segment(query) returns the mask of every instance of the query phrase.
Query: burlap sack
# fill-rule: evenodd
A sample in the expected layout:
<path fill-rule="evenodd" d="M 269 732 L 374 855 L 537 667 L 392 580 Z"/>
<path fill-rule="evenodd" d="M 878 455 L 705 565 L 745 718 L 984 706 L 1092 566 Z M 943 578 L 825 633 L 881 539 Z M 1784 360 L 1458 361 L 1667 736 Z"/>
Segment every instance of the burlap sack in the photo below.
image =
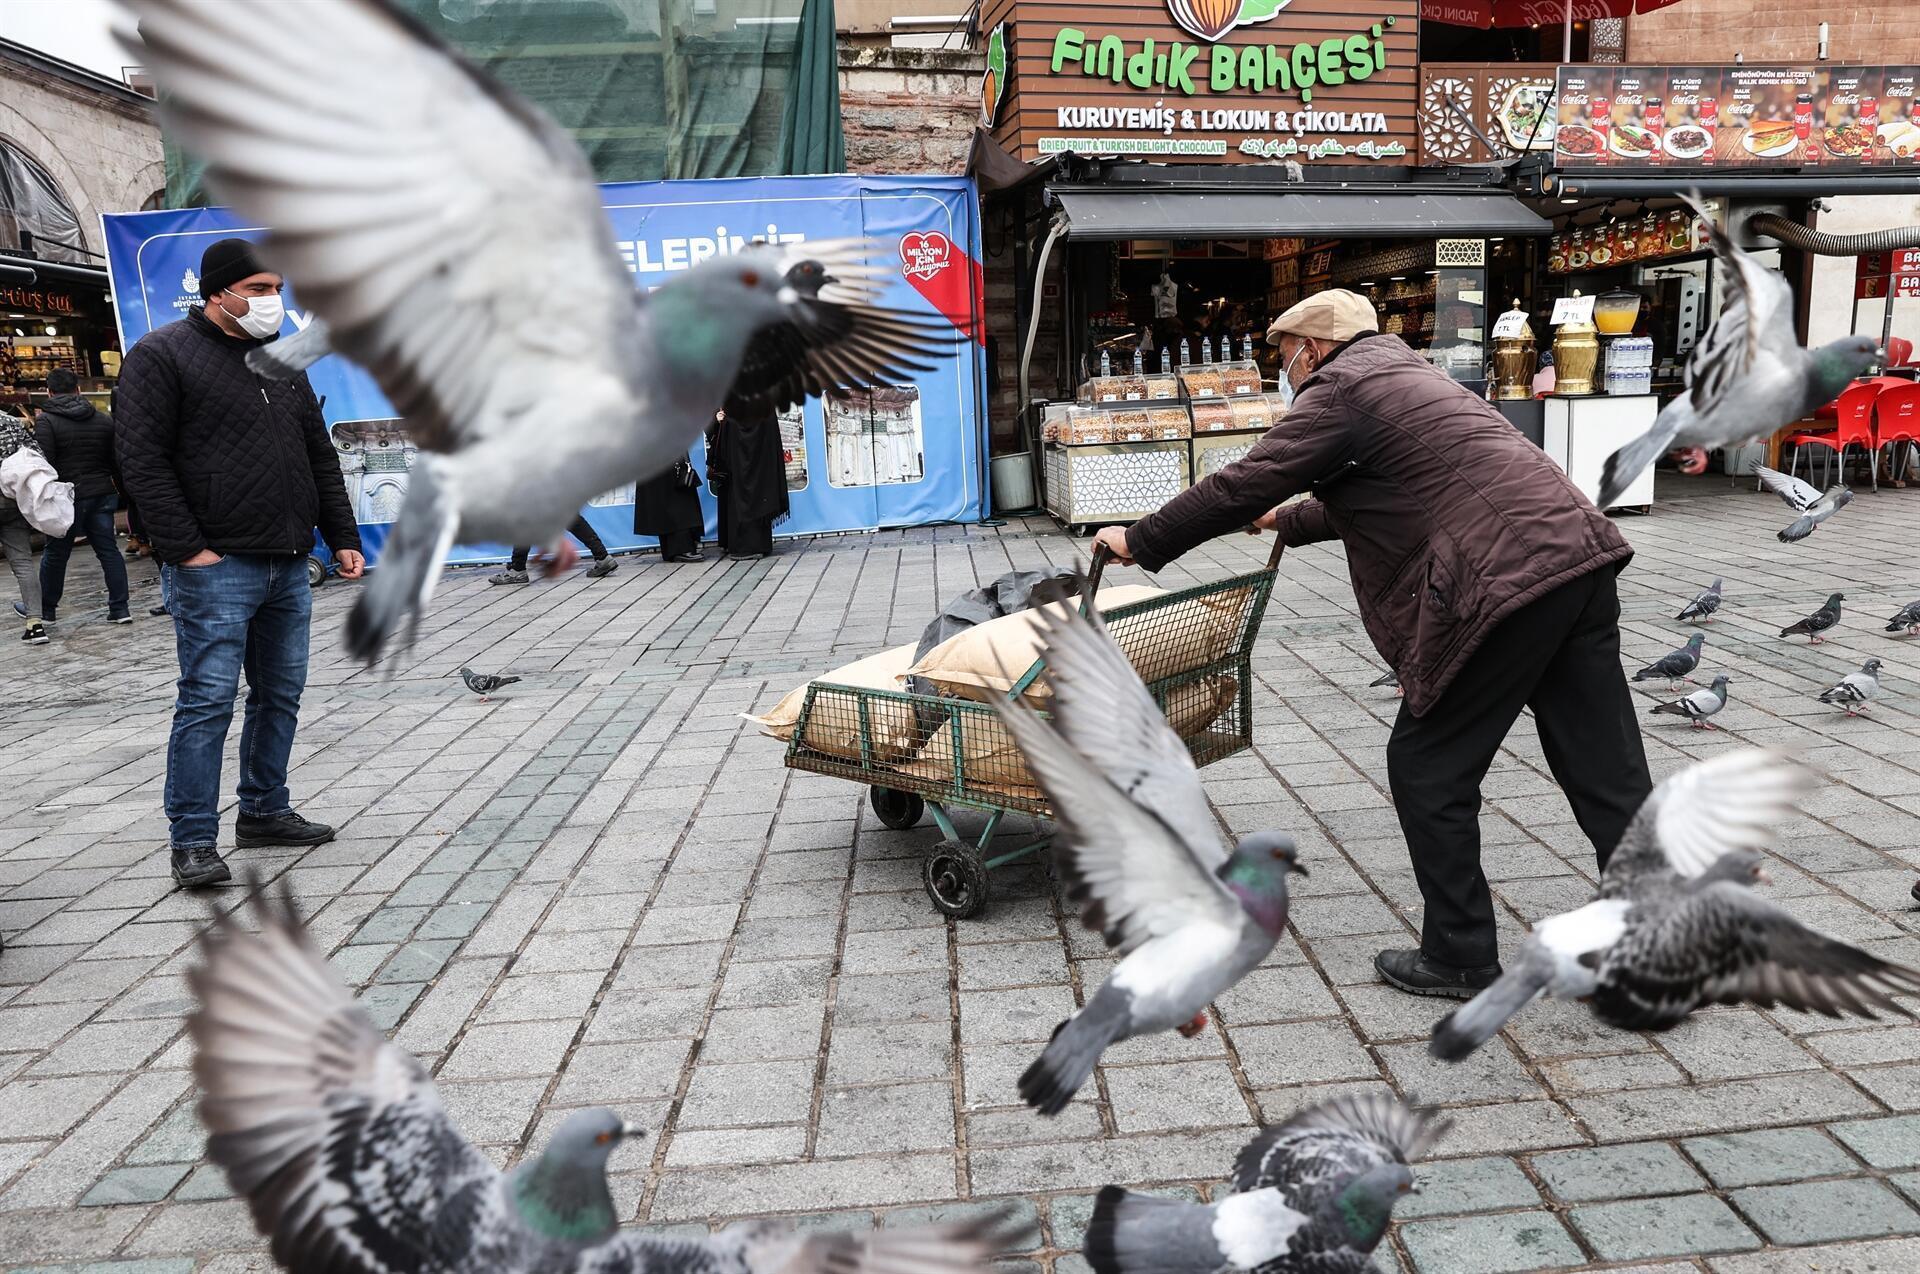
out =
<path fill-rule="evenodd" d="M 810 685 L 819 683 L 898 692 L 903 689 L 902 677 L 912 663 L 916 645 L 909 643 L 837 668 L 797 687 L 764 715 L 740 714 L 762 727 L 763 732 L 783 741 L 792 741 Z M 858 709 L 854 695 L 825 692 L 817 698 L 804 741 L 808 747 L 832 755 L 857 759 L 861 755 Z M 915 716 L 910 706 L 891 699 L 870 699 L 866 702 L 870 736 L 876 760 L 891 761 L 912 753 L 915 745 Z"/>

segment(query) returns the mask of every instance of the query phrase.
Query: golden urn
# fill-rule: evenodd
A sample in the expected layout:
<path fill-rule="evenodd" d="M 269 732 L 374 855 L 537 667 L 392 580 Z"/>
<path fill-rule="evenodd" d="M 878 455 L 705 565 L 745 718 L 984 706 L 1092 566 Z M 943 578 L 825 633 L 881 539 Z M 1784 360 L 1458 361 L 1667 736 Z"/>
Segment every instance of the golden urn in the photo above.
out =
<path fill-rule="evenodd" d="M 1598 365 L 1600 348 L 1595 327 L 1591 321 L 1571 321 L 1559 325 L 1552 347 L 1556 374 L 1555 393 L 1570 396 L 1589 395 L 1594 392 L 1594 375 Z M 1581 295 L 1576 289 L 1573 296 Z"/>
<path fill-rule="evenodd" d="M 1536 370 L 1536 342 L 1529 325 L 1522 320 L 1515 335 L 1496 336 L 1493 342 L 1494 400 L 1526 400 L 1532 397 L 1532 380 Z M 1516 298 L 1509 313 L 1525 313 L 1520 301 Z"/>

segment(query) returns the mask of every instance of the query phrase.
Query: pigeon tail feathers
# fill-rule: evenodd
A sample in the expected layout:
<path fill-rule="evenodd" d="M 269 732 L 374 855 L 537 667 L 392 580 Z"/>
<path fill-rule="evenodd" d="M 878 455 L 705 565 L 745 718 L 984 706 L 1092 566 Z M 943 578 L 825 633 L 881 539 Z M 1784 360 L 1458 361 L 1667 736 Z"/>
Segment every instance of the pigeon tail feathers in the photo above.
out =
<path fill-rule="evenodd" d="M 1447 1016 L 1436 1027 L 1428 1050 L 1435 1058 L 1450 1062 L 1461 1062 L 1505 1026 L 1510 1019 L 1543 991 L 1550 980 L 1551 970 L 1544 961 L 1537 966 L 1525 965 L 1508 971 L 1473 999 Z"/>
<path fill-rule="evenodd" d="M 330 339 L 330 330 L 324 320 L 315 317 L 304 330 L 290 337 L 257 347 L 247 354 L 246 362 L 250 370 L 267 379 L 277 381 L 289 380 L 334 352 Z"/>
<path fill-rule="evenodd" d="M 459 511 L 437 479 L 438 458 L 423 455 L 410 476 L 408 497 L 380 559 L 346 622 L 345 639 L 349 654 L 372 665 L 403 625 L 402 649 L 412 644 L 419 618 L 437 582 L 440 569 L 460 527 Z"/>
<path fill-rule="evenodd" d="M 1671 422 L 1664 425 L 1657 419 L 1649 431 L 1613 452 L 1604 463 L 1596 506 L 1603 510 L 1613 504 L 1635 480 L 1669 448 L 1678 426 Z"/>
<path fill-rule="evenodd" d="M 1062 1022 L 1041 1054 L 1020 1077 L 1017 1087 L 1022 1099 L 1046 1117 L 1057 1115 L 1087 1081 L 1105 1048 L 1125 1036 L 1125 1013 L 1102 1005 L 1103 997 L 1097 994 L 1085 1009 Z"/>
<path fill-rule="evenodd" d="M 1812 516 L 1802 516 L 1778 533 L 1778 539 L 1782 542 L 1791 543 L 1803 540 L 1811 534 L 1819 523 Z"/>
<path fill-rule="evenodd" d="M 1084 1255 L 1095 1274 L 1204 1274 L 1230 1264 L 1213 1237 L 1213 1210 L 1195 1202 L 1138 1194 L 1110 1184 L 1100 1191 L 1084 1239 Z"/>

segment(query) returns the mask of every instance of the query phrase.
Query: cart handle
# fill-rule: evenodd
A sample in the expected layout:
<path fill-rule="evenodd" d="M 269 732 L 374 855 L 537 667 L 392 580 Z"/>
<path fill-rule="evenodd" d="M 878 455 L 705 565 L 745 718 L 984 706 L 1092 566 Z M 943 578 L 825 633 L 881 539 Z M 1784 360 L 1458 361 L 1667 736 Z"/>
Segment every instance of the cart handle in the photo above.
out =
<path fill-rule="evenodd" d="M 1276 534 L 1275 541 L 1270 553 L 1267 565 L 1267 570 L 1276 570 L 1282 558 L 1285 546 L 1284 541 Z"/>
<path fill-rule="evenodd" d="M 1100 544 L 1095 546 L 1084 592 L 1082 611 L 1083 618 L 1090 610 L 1092 597 L 1098 590 L 1106 564 L 1112 559 L 1113 555 L 1106 545 Z"/>

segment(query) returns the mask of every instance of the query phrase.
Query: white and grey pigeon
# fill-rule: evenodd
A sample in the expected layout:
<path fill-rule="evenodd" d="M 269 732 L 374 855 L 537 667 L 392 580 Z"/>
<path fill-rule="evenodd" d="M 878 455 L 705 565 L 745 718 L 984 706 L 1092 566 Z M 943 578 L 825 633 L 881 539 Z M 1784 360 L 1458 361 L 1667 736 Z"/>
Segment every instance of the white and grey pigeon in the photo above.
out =
<path fill-rule="evenodd" d="M 1738 1003 L 1786 1007 L 1833 1017 L 1912 1013 L 1894 995 L 1920 995 L 1920 971 L 1883 960 L 1850 944 L 1816 933 L 1753 891 L 1754 883 L 1766 883 L 1765 858 L 1757 849 L 1811 785 L 1804 769 L 1764 750 L 1743 748 L 1688 767 L 1660 784 L 1642 805 L 1607 865 L 1595 901 L 1537 924 L 1496 983 L 1438 1024 L 1429 1051 L 1443 1060 L 1460 1061 L 1499 1030 L 1524 1006 L 1540 994 L 1586 1001 L 1602 1022 L 1626 1030 L 1665 1030 L 1707 1004 Z"/>
<path fill-rule="evenodd" d="M 508 685 L 518 683 L 521 679 L 518 675 L 506 676 L 476 673 L 464 665 L 459 672 L 464 683 L 469 690 L 480 696 L 482 702 L 486 702 L 494 692 Z"/>
<path fill-rule="evenodd" d="M 394 637 L 409 642 L 454 540 L 554 546 L 554 570 L 575 556 L 563 530 L 592 497 L 669 469 L 727 402 L 784 406 L 806 397 L 890 383 L 924 366 L 913 359 L 956 342 L 950 325 L 877 305 L 891 273 L 865 263 L 870 245 L 848 240 L 751 247 L 701 263 L 645 296 L 618 257 L 592 174 L 577 146 L 550 118 L 381 0 L 231 3 L 226 0 L 128 0 L 141 38 L 122 37 L 155 79 L 167 130 L 207 163 L 208 184 L 252 224 L 270 227 L 261 252 L 320 318 L 295 337 L 261 347 L 248 360 L 262 374 L 289 377 L 336 348 L 372 373 L 421 447 L 401 515 L 345 626 L 348 651 L 371 662 Z"/>
<path fill-rule="evenodd" d="M 1237 1156 L 1230 1193 L 1209 1204 L 1138 1194 L 1110 1184 L 1099 1192 L 1083 1246 L 1093 1274 L 1215 1274 L 1236 1269 L 1271 1274 L 1355 1274 L 1376 1269 L 1369 1257 L 1386 1233 L 1396 1201 L 1415 1188 L 1410 1164 L 1443 1136 L 1451 1122 L 1405 1105 L 1389 1093 L 1334 1098 L 1306 1109 L 1256 1136 Z"/>
<path fill-rule="evenodd" d="M 780 1274 L 962 1274 L 980 1267 L 996 1248 L 998 1218 L 895 1230 L 800 1234 L 786 1221 L 745 1222 L 704 1240 L 621 1231 L 605 1173 L 611 1152 L 642 1133 L 605 1108 L 576 1111 L 558 1125 L 545 1151 L 503 1174 L 455 1128 L 422 1064 L 381 1036 L 317 949 L 285 892 L 272 900 L 256 887 L 252 906 L 257 934 L 227 916 L 202 937 L 203 962 L 186 974 L 199 1005 L 187 1018 L 209 1158 L 222 1168 L 282 1267 L 298 1274 Z"/>
<path fill-rule="evenodd" d="M 1755 463 L 1751 468 L 1766 487 L 1778 495 L 1781 500 L 1800 515 L 1777 535 L 1781 541 L 1791 543 L 1805 539 L 1820 525 L 1852 501 L 1854 493 L 1842 484 L 1836 484 L 1823 492 L 1798 478 Z"/>
<path fill-rule="evenodd" d="M 1806 617 L 1780 630 L 1779 636 L 1806 635 L 1811 645 L 1821 643 L 1825 640 L 1820 634 L 1836 626 L 1842 617 L 1843 593 L 1835 592 L 1817 609 Z"/>
<path fill-rule="evenodd" d="M 1858 716 L 1865 712 L 1868 702 L 1880 696 L 1882 689 L 1878 675 L 1883 663 L 1876 658 L 1866 660 L 1858 671 L 1848 674 L 1833 686 L 1821 692 L 1818 697 L 1820 702 L 1843 707 L 1848 716 Z"/>
<path fill-rule="evenodd" d="M 1386 673 L 1369 683 L 1369 688 L 1391 687 L 1397 695 L 1404 695 L 1404 691 L 1396 671 L 1389 669 Z"/>
<path fill-rule="evenodd" d="M 1190 1037 L 1206 1027 L 1206 1006 L 1263 961 L 1285 929 L 1288 912 L 1288 874 L 1302 873 L 1292 838 L 1273 830 L 1248 835 L 1229 853 L 1210 810 L 1189 752 L 1096 613 L 1086 618 L 1064 607 L 1040 609 L 1052 720 L 1005 699 L 996 706 L 1059 825 L 1056 859 L 1087 924 L 1123 957 L 1082 1009 L 1060 1024 L 1043 1053 L 1017 1081 L 1020 1097 L 1046 1115 L 1058 1114 L 1087 1080 L 1106 1047 L 1123 1039 L 1176 1028 Z"/>
<path fill-rule="evenodd" d="M 1719 317 L 1695 348 L 1684 371 L 1685 391 L 1661 410 L 1648 432 L 1614 452 L 1604 463 L 1597 505 L 1607 509 L 1659 456 L 1679 448 L 1687 453 L 1680 468 L 1691 475 L 1704 471 L 1708 451 L 1766 437 L 1829 402 L 1881 357 L 1877 342 L 1865 335 L 1848 336 L 1809 351 L 1795 338 L 1792 290 L 1785 277 L 1734 245 L 1693 197 L 1683 196 L 1707 231 L 1729 293 Z"/>
<path fill-rule="evenodd" d="M 1679 683 L 1695 670 L 1700 661 L 1705 635 L 1695 631 L 1685 645 L 1659 658 L 1633 675 L 1633 682 L 1664 679 L 1668 682 L 1671 690 L 1677 691 Z"/>
<path fill-rule="evenodd" d="M 1888 620 L 1885 631 L 1895 633 L 1899 632 L 1904 628 L 1909 636 L 1920 632 L 1920 600 L 1906 604 Z"/>
<path fill-rule="evenodd" d="M 1727 688 L 1730 678 L 1725 674 L 1718 674 L 1708 687 L 1693 692 L 1678 699 L 1656 705 L 1650 709 L 1650 714 L 1668 714 L 1686 717 L 1694 728 L 1717 729 L 1708 719 L 1723 709 L 1730 698 Z"/>
<path fill-rule="evenodd" d="M 1716 577 L 1710 587 L 1697 594 L 1675 618 L 1680 621 L 1711 622 L 1715 614 L 1722 604 L 1723 579 Z"/>

